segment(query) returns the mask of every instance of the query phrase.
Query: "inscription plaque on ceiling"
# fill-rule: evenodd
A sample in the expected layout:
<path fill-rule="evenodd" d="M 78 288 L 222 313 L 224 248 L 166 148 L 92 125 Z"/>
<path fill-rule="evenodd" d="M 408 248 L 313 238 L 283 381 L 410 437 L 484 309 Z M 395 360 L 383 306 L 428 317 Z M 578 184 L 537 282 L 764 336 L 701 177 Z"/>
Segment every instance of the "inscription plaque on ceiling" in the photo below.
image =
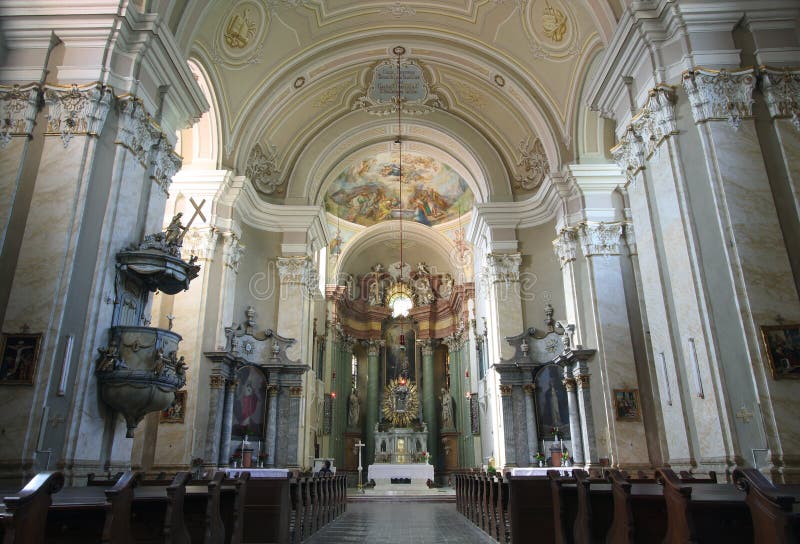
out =
<path fill-rule="evenodd" d="M 445 109 L 437 94 L 431 92 L 422 67 L 418 62 L 412 59 L 403 59 L 400 63 L 399 74 L 396 60 L 385 60 L 376 65 L 372 70 L 371 82 L 365 93 L 355 100 L 352 109 L 362 109 L 372 114 L 385 115 L 397 113 L 398 79 L 398 74 L 400 79 L 400 84 L 399 88 L 403 113 L 414 114 L 428 113 L 436 109 Z"/>

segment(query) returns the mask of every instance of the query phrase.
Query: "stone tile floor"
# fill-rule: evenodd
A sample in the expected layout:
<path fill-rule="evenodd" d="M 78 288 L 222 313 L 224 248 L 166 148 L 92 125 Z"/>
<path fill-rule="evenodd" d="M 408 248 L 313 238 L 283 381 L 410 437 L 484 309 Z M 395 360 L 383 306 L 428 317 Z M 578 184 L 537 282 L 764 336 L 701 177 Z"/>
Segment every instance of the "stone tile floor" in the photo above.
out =
<path fill-rule="evenodd" d="M 372 503 L 351 503 L 347 505 L 347 512 L 307 540 L 306 544 L 365 543 L 393 543 L 426 544 L 461 543 L 490 544 L 495 542 L 456 511 L 455 504 L 396 502 L 376 502 Z"/>

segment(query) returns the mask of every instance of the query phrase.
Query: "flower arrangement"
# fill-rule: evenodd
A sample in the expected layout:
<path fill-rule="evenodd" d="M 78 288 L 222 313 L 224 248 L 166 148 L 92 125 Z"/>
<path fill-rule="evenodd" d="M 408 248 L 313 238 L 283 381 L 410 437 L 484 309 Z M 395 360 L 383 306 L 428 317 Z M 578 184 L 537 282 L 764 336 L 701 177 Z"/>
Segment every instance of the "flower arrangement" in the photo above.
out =
<path fill-rule="evenodd" d="M 423 464 L 424 463 L 431 464 L 431 457 L 429 452 L 425 451 L 424 451 L 420 453 Z"/>
<path fill-rule="evenodd" d="M 553 435 L 554 439 L 554 440 L 558 440 L 562 437 L 562 433 L 558 427 L 552 427 L 551 434 Z"/>
<path fill-rule="evenodd" d="M 495 465 L 495 461 L 493 457 L 490 457 L 487 464 L 487 474 L 492 475 L 498 474 Z"/>
<path fill-rule="evenodd" d="M 534 458 L 539 466 L 543 466 L 544 465 L 545 457 L 542 453 L 537 451 L 535 455 L 534 454 Z"/>
<path fill-rule="evenodd" d="M 238 466 L 241 460 L 242 455 L 241 450 L 237 450 L 232 454 L 230 462 L 234 467 Z"/>
<path fill-rule="evenodd" d="M 268 458 L 268 454 L 266 453 L 259 453 L 258 458 L 259 466 L 263 467 L 265 464 Z"/>

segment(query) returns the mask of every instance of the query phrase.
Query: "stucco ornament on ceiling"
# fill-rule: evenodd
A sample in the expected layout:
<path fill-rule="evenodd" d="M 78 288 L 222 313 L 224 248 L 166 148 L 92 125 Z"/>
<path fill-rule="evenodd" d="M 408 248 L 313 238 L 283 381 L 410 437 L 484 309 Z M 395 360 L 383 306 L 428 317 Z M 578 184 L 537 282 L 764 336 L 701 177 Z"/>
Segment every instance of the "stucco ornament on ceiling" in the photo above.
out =
<path fill-rule="evenodd" d="M 362 109 L 368 113 L 379 115 L 389 115 L 397 112 L 398 74 L 397 60 L 385 60 L 372 67 L 372 73 L 371 82 L 365 93 L 356 98 L 352 106 L 353 110 Z M 402 83 L 400 91 L 402 107 L 402 112 L 406 114 L 424 114 L 439 109 L 446 109 L 440 97 L 431 91 L 423 69 L 419 62 L 413 59 L 403 59 L 400 63 L 400 76 Z M 405 52 L 405 48 L 397 47 L 400 51 Z"/>
<path fill-rule="evenodd" d="M 400 219 L 401 212 L 404 220 L 411 220 L 427 225 L 433 225 L 456 219 L 460 213 L 472 209 L 474 197 L 465 180 L 449 166 L 429 156 L 413 153 L 403 153 L 402 195 L 402 213 L 400 207 L 399 156 L 389 152 L 378 154 L 358 161 L 341 172 L 328 189 L 325 199 L 326 210 L 350 222 L 369 227 L 383 220 Z"/>
<path fill-rule="evenodd" d="M 541 140 L 537 137 L 529 136 L 526 140 L 522 140 L 518 145 L 520 156 L 517 162 L 517 166 L 521 168 L 521 172 L 515 176 L 515 185 L 524 190 L 535 190 L 541 184 L 545 177 L 549 172 L 549 163 Z"/>
<path fill-rule="evenodd" d="M 256 144 L 251 151 L 246 164 L 245 174 L 252 182 L 257 190 L 269 195 L 282 191 L 278 188 L 283 182 L 281 175 L 281 171 L 277 164 L 278 159 L 276 146 L 272 145 L 268 145 L 265 152 L 262 148 L 260 144 Z"/>
<path fill-rule="evenodd" d="M 264 8 L 263 3 L 252 0 L 243 0 L 237 4 L 221 20 L 216 37 L 212 46 L 211 55 L 213 62 L 231 69 L 239 69 L 262 62 L 264 41 L 269 27 L 269 14 Z"/>

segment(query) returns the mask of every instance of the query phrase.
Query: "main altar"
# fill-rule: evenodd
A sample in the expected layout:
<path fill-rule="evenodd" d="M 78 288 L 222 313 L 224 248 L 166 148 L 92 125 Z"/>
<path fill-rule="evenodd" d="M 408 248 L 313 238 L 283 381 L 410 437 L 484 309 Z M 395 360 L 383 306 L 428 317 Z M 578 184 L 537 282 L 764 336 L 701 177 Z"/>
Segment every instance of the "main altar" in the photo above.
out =
<path fill-rule="evenodd" d="M 405 350 L 405 335 L 401 335 L 396 366 L 396 376 L 387 383 L 383 392 L 382 417 L 372 430 L 374 438 L 374 463 L 368 467 L 368 480 L 375 482 L 376 486 L 390 485 L 396 483 L 411 484 L 412 487 L 426 486 L 428 481 L 434 479 L 434 467 L 429 463 L 428 438 L 428 428 L 421 418 L 417 387 L 412 379 Z"/>

